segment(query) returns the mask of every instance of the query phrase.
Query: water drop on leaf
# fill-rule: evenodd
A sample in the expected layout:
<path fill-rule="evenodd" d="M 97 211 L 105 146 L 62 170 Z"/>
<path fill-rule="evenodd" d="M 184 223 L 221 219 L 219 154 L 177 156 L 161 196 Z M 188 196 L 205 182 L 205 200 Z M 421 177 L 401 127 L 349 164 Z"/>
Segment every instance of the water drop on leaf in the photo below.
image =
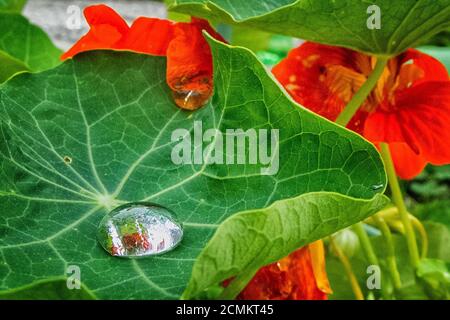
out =
<path fill-rule="evenodd" d="M 372 190 L 376 191 L 381 190 L 384 186 L 384 184 L 376 184 L 378 185 L 374 185 L 372 186 Z"/>
<path fill-rule="evenodd" d="M 210 93 L 202 93 L 195 91 L 191 90 L 189 91 L 173 91 L 173 95 L 175 103 L 182 109 L 191 110 L 195 110 L 205 105 L 209 101 L 210 97 Z"/>
<path fill-rule="evenodd" d="M 177 222 L 175 215 L 166 208 L 154 204 L 146 203 L 131 203 L 119 207 L 113 210 L 103 218 L 98 227 L 97 238 L 103 248 L 111 255 L 130 258 L 150 256 L 167 252 L 174 249 L 181 241 L 183 236 L 183 230 L 181 224 Z"/>
<path fill-rule="evenodd" d="M 182 77 L 181 79 L 177 79 L 174 83 L 172 87 L 172 91 L 173 97 L 175 102 L 180 108 L 188 110 L 195 110 L 207 104 L 213 93 L 213 86 L 211 80 L 206 76 L 198 76 L 193 78 Z"/>

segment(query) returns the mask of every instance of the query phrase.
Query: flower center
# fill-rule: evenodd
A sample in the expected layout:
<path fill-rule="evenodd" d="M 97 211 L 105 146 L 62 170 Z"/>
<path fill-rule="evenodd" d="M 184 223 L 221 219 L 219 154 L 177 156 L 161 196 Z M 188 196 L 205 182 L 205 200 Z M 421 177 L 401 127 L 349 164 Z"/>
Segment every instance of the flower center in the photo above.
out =
<path fill-rule="evenodd" d="M 386 111 L 395 111 L 395 95 L 400 91 L 409 88 L 418 80 L 424 76 L 423 70 L 412 63 L 407 63 L 399 64 L 399 59 L 391 59 L 380 78 L 376 86 L 362 106 L 362 110 L 369 113 L 374 111 L 378 107 L 382 108 Z M 354 69 L 349 68 L 341 65 L 332 65 L 326 66 L 324 74 L 320 79 L 327 85 L 331 92 L 342 100 L 346 104 L 350 101 L 353 96 L 362 86 L 372 71 L 376 62 L 376 58 L 372 58 L 363 54 L 359 54 L 354 62 Z"/>

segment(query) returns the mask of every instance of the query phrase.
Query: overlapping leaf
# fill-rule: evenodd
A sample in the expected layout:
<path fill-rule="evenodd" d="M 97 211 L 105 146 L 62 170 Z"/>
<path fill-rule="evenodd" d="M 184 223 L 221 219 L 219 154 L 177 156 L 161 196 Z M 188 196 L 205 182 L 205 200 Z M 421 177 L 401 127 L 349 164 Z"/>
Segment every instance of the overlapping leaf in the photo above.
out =
<path fill-rule="evenodd" d="M 207 265 L 208 279 L 198 281 L 198 269 L 194 272 L 188 295 L 192 297 L 209 285 L 233 273 L 239 273 L 262 242 L 250 243 L 259 230 L 273 252 L 253 257 L 261 265 L 296 248 L 366 217 L 383 205 L 381 197 L 386 181 L 383 165 L 375 148 L 357 135 L 309 112 L 291 101 L 249 50 L 212 42 L 215 71 L 215 95 L 208 105 L 193 113 L 180 110 L 174 104 L 165 81 L 165 58 L 121 52 L 96 52 L 83 54 L 52 70 L 37 74 L 19 75 L 0 87 L 0 114 L 2 119 L 0 153 L 0 290 L 11 291 L 47 279 L 64 276 L 68 265 L 79 265 L 83 287 L 98 298 L 178 298 L 186 288 L 196 259 L 199 266 Z M 166 206 L 175 212 L 184 225 L 185 236 L 181 245 L 169 254 L 138 260 L 112 258 L 97 244 L 95 237 L 97 224 L 108 210 L 117 204 L 132 201 L 150 201 Z M 184 128 L 192 132 L 194 121 L 202 121 L 204 129 L 280 129 L 279 172 L 274 176 L 260 175 L 261 165 L 175 165 L 171 160 L 172 147 L 171 134 L 176 129 Z M 244 232 L 242 245 L 219 245 L 238 230 Z M 209 259 L 231 262 L 214 268 Z M 224 249 L 213 252 L 207 249 L 217 245 Z M 249 250 L 245 256 L 238 258 L 246 245 Z M 206 245 L 214 234 L 214 239 L 205 250 Z"/>
<path fill-rule="evenodd" d="M 14 12 L 19 13 L 21 12 L 26 2 L 26 0 L 0 0 L 0 11 Z"/>
<path fill-rule="evenodd" d="M 239 1 L 217 0 L 174 0 L 170 9 L 179 12 L 204 17 L 209 19 L 258 28 L 268 31 L 287 35 L 321 43 L 346 47 L 372 54 L 381 55 L 395 55 L 417 44 L 450 26 L 450 0 L 375 0 L 371 1 L 359 0 L 283 0 L 279 1 L 271 0 L 255 0 Z M 378 13 L 381 21 L 380 28 L 368 28 L 368 19 L 371 26 L 371 16 Z M 371 5 L 376 5 L 379 10 Z"/>
<path fill-rule="evenodd" d="M 22 71 L 28 71 L 37 72 L 52 68 L 60 63 L 59 58 L 62 52 L 55 47 L 47 35 L 39 28 L 31 23 L 24 17 L 17 13 L 3 12 L 0 9 L 0 83 L 4 81 L 16 73 Z"/>

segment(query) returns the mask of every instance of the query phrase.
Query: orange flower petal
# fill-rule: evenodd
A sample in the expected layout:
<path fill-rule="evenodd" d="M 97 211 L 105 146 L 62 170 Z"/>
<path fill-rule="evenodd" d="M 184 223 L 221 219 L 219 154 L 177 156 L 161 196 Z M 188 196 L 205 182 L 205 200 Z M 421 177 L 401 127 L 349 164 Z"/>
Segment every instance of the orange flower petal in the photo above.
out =
<path fill-rule="evenodd" d="M 423 82 L 432 81 L 449 81 L 449 76 L 446 67 L 440 62 L 436 59 L 415 49 L 408 49 L 400 58 L 401 63 L 404 64 L 410 61 L 416 66 L 423 70 L 424 74 L 420 80 L 415 82 L 415 84 L 419 84 Z"/>
<path fill-rule="evenodd" d="M 450 81 L 442 82 L 430 81 L 428 82 L 423 82 L 403 92 L 398 96 L 396 105 L 400 125 L 404 131 L 405 140 L 412 149 L 417 148 L 426 160 L 431 163 L 437 165 L 450 164 L 450 149 L 449 145 L 450 137 Z"/>
<path fill-rule="evenodd" d="M 366 80 L 366 73 L 370 73 L 371 61 L 368 57 L 348 49 L 307 42 L 296 48 L 290 51 L 287 58 L 274 67 L 272 71 L 276 78 L 285 88 L 295 101 L 318 114 L 332 121 L 336 119 L 353 95 Z M 352 126 L 359 127 L 354 122 L 361 120 L 361 116 L 352 120 Z"/>
<path fill-rule="evenodd" d="M 168 61 L 167 80 L 172 89 L 176 90 L 180 84 L 180 82 L 184 83 L 188 79 L 193 78 L 199 75 L 212 76 L 212 58 L 210 48 L 201 31 L 205 30 L 213 37 L 221 41 L 225 41 L 219 34 L 215 32 L 206 20 L 193 18 L 191 23 L 178 23 L 175 25 L 174 38 L 168 48 L 167 55 Z"/>
<path fill-rule="evenodd" d="M 93 5 L 85 8 L 84 13 L 86 19 L 88 23 L 91 27 L 102 25 L 109 25 L 116 28 L 119 33 L 124 35 L 128 32 L 129 28 L 127 24 L 123 18 L 116 12 L 111 8 L 105 5 Z"/>
<path fill-rule="evenodd" d="M 285 88 L 295 101 L 307 108 L 333 121 L 335 120 L 345 105 L 345 101 L 333 92 L 325 82 L 326 65 L 342 65 L 346 59 L 346 51 L 340 48 L 321 45 L 309 42 L 307 42 L 296 48 L 290 51 L 287 57 L 272 69 L 272 72 L 277 79 Z"/>
<path fill-rule="evenodd" d="M 308 248 L 311 256 L 312 266 L 318 289 L 327 294 L 331 294 L 332 292 L 331 288 L 326 271 L 325 258 L 325 252 L 324 245 L 322 240 L 318 240 L 308 245 Z"/>
<path fill-rule="evenodd" d="M 174 36 L 174 31 L 175 25 L 171 21 L 154 18 L 149 18 L 141 17 L 134 21 L 126 38 L 123 44 L 123 47 L 129 50 L 155 55 L 164 56 L 166 55 L 168 47 Z"/>
<path fill-rule="evenodd" d="M 114 44 L 120 40 L 121 36 L 114 27 L 106 26 L 98 26 L 94 32 L 90 32 L 84 36 L 72 47 L 65 53 L 61 57 L 62 61 L 63 60 L 70 58 L 78 54 L 79 53 L 93 50 L 106 49 L 110 49 L 114 48 Z M 101 37 L 102 34 L 107 34 L 108 38 Z M 98 37 L 100 34 L 100 38 Z"/>
<path fill-rule="evenodd" d="M 127 50 L 154 55 L 167 56 L 167 82 L 173 93 L 176 104 L 182 108 L 192 110 L 196 109 L 204 105 L 212 95 L 213 89 L 213 82 L 212 75 L 213 71 L 211 50 L 202 32 L 206 31 L 217 40 L 225 41 L 209 24 L 206 20 L 195 18 L 189 23 L 174 23 L 170 21 L 153 18 L 138 18 L 130 28 L 122 18 L 112 9 L 104 5 L 98 5 L 85 8 L 85 16 L 91 28 L 88 33 L 79 40 L 69 51 L 62 55 L 61 59 L 66 59 L 84 51 L 103 49 L 112 49 Z"/>
<path fill-rule="evenodd" d="M 315 262 L 313 260 L 310 248 L 307 246 L 298 250 L 276 263 L 267 266 L 260 269 L 255 276 L 237 298 L 244 300 L 324 300 L 328 298 L 324 291 L 328 291 L 327 284 L 328 280 L 321 279 L 317 280 L 313 264 L 318 263 L 321 265 L 317 271 L 322 277 L 327 275 L 323 273 L 322 264 L 324 257 L 314 256 Z M 321 254 L 319 244 L 314 244 L 312 251 Z M 323 287 L 319 288 L 318 283 Z"/>
<path fill-rule="evenodd" d="M 370 114 L 365 124 L 364 136 L 374 142 L 389 142 L 393 151 L 393 160 L 399 175 L 405 179 L 411 179 L 420 173 L 428 162 L 437 165 L 450 164 L 450 149 L 447 144 L 450 139 L 450 83 L 447 72 L 442 64 L 433 58 L 414 50 L 410 50 L 400 58 L 405 63 L 412 60 L 413 64 L 404 64 L 401 68 L 399 74 L 399 81 L 400 85 L 395 92 L 394 101 L 384 101 L 384 105 L 379 106 L 374 113 Z M 442 81 L 434 81 L 438 78 Z"/>
<path fill-rule="evenodd" d="M 203 105 L 210 98 L 213 88 L 213 82 L 212 75 L 213 71 L 212 58 L 210 47 L 203 35 L 202 31 L 205 30 L 213 37 L 221 41 L 225 41 L 219 34 L 214 31 L 206 20 L 193 18 L 191 23 L 179 23 L 175 24 L 174 37 L 170 43 L 167 52 L 167 82 L 169 86 L 174 92 L 175 100 L 180 107 L 187 109 L 195 109 Z"/>
<path fill-rule="evenodd" d="M 407 180 L 413 179 L 422 172 L 425 167 L 427 162 L 422 156 L 417 154 L 405 143 L 390 143 L 389 145 L 393 162 L 394 161 L 395 169 L 400 178 Z"/>
<path fill-rule="evenodd" d="M 102 49 L 119 49 L 119 43 L 127 33 L 129 29 L 125 21 L 112 9 L 104 5 L 96 5 L 85 8 L 84 14 L 90 26 L 90 31 L 77 42 L 74 46 L 61 56 L 62 60 L 72 57 L 81 52 Z"/>
<path fill-rule="evenodd" d="M 437 60 L 412 48 L 389 62 L 378 85 L 349 124 L 348 128 L 360 133 L 373 142 L 386 142 L 392 144 L 406 144 L 406 148 L 398 147 L 397 156 L 404 155 L 406 159 L 414 158 L 410 164 L 406 164 L 399 159 L 403 177 L 412 177 L 414 171 L 417 175 L 427 162 L 438 165 L 450 163 L 450 149 L 447 144 L 450 139 L 450 81 L 445 67 Z M 272 70 L 276 77 L 296 101 L 315 112 L 334 121 L 371 72 L 375 61 L 368 56 L 345 49 L 309 43 L 305 43 L 289 53 L 288 57 Z"/>
<path fill-rule="evenodd" d="M 399 142 L 404 143 L 406 140 L 401 127 L 398 113 L 394 112 L 390 112 L 378 109 L 374 113 L 369 114 L 365 122 L 363 134 L 367 139 L 375 143 L 380 142 L 388 142 L 386 143 Z M 419 151 L 416 149 L 417 153 Z"/>
<path fill-rule="evenodd" d="M 405 143 L 409 146 L 409 150 L 413 152 L 423 160 L 437 165 L 450 164 L 450 149 L 447 142 L 450 141 L 450 81 L 445 82 L 424 82 L 417 85 L 412 88 L 406 89 L 397 95 L 396 100 L 395 108 L 384 109 L 379 107 L 374 113 L 370 114 L 365 124 L 364 136 L 374 142 L 401 143 Z M 401 166 L 405 166 L 402 162 Z"/>

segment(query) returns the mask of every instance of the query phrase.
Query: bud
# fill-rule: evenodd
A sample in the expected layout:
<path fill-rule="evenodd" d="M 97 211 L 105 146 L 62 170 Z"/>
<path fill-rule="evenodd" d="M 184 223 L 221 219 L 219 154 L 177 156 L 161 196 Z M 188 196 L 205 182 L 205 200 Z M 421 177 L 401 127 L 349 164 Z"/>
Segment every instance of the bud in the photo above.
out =
<path fill-rule="evenodd" d="M 347 228 L 338 232 L 333 235 L 333 239 L 335 243 L 336 246 L 341 249 L 342 252 L 349 258 L 353 256 L 358 252 L 360 245 L 358 237 L 351 229 Z"/>

